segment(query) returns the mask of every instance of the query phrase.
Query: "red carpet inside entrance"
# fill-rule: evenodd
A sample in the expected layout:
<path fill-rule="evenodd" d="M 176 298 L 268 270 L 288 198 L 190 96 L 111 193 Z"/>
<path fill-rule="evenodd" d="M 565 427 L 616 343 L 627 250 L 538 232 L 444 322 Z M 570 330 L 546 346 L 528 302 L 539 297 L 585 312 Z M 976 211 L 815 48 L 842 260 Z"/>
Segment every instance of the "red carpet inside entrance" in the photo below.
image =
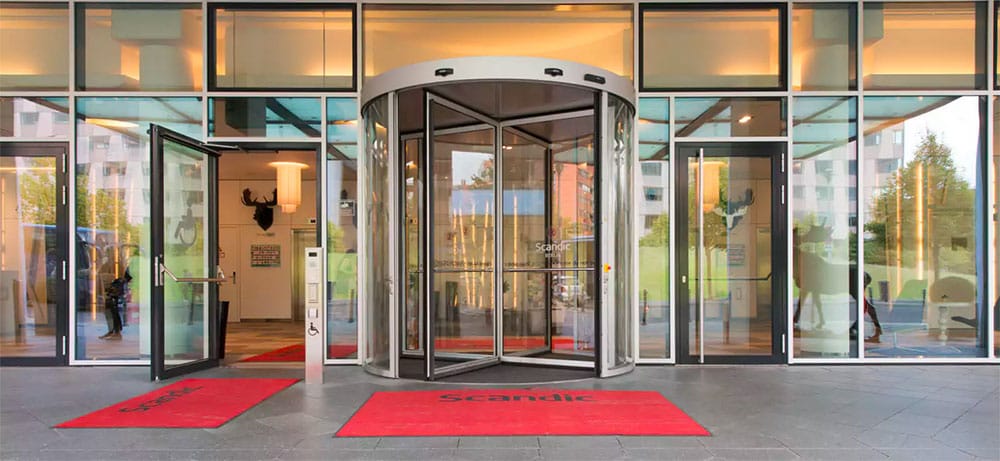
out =
<path fill-rule="evenodd" d="M 259 379 L 242 378 L 238 379 L 186 379 L 58 425 L 57 428 L 215 428 L 220 426 L 276 393 L 294 384 L 298 379 Z"/>
<path fill-rule="evenodd" d="M 338 437 L 389 436 L 501 436 L 524 435 L 644 435 L 709 436 L 709 432 L 656 391 L 621 391 L 526 389 L 477 389 L 473 390 L 451 390 L 376 392 L 337 433 Z"/>
<path fill-rule="evenodd" d="M 301 344 L 284 347 L 240 360 L 240 362 L 305 362 L 305 346 Z M 328 358 L 336 359 L 339 358 L 350 358 L 357 352 L 357 348 L 356 344 L 330 344 Z"/>

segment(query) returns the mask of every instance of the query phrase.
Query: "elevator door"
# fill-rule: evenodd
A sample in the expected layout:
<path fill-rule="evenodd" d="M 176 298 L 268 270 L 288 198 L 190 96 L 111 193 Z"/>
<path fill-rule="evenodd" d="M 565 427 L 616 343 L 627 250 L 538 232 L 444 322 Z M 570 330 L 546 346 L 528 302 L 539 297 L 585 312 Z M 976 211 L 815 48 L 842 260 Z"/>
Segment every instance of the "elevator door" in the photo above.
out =
<path fill-rule="evenodd" d="M 677 251 L 679 336 L 679 361 L 686 363 L 785 363 L 786 352 L 783 334 L 785 326 L 785 269 L 784 260 L 785 224 L 784 174 L 782 163 L 784 144 L 719 143 L 715 144 L 678 146 L 677 209 L 677 247 L 688 251 Z"/>

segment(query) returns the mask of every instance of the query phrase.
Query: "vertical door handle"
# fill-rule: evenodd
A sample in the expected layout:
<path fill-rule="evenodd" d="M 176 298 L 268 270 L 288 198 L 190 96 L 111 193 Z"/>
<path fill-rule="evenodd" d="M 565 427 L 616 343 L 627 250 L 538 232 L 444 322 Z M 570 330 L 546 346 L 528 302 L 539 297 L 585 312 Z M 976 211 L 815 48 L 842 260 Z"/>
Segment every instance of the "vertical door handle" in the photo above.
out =
<path fill-rule="evenodd" d="M 705 270 L 705 262 L 704 213 L 704 149 L 699 147 L 698 156 L 698 197 L 696 205 L 696 211 L 698 218 L 698 246 L 697 250 L 698 258 L 698 298 L 697 296 L 699 322 L 698 326 L 699 336 L 699 363 L 704 363 L 705 337 L 704 338 L 705 320 L 704 311 L 705 297 L 704 290 Z"/>

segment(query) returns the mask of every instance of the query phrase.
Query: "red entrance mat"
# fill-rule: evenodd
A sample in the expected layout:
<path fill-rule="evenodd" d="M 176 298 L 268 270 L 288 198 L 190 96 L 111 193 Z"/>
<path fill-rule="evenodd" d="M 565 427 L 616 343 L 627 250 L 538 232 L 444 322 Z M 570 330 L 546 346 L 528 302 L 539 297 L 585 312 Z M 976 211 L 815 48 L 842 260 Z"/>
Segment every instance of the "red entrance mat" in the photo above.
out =
<path fill-rule="evenodd" d="M 63 423 L 56 428 L 217 428 L 269 397 L 295 383 L 298 379 L 261 379 L 242 378 L 238 379 L 187 379 Z"/>
<path fill-rule="evenodd" d="M 284 347 L 240 360 L 240 362 L 305 362 L 305 346 L 301 344 Z M 329 358 L 348 358 L 357 351 L 357 345 L 331 344 L 329 347 Z"/>
<path fill-rule="evenodd" d="M 337 433 L 338 437 L 387 436 L 492 436 L 525 435 L 665 435 L 708 436 L 709 432 L 656 391 L 612 391 L 533 389 L 478 389 L 474 390 L 452 390 L 376 392 Z"/>

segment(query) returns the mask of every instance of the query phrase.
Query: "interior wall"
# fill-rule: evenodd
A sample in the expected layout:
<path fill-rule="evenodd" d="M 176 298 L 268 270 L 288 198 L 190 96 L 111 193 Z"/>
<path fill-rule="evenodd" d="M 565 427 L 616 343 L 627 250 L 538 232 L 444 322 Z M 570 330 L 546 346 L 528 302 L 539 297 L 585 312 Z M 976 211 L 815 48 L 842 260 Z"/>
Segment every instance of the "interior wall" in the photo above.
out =
<path fill-rule="evenodd" d="M 234 229 L 229 232 L 220 232 L 220 246 L 224 252 L 237 251 L 238 255 L 221 259 L 236 260 L 238 265 L 236 283 L 239 300 L 230 304 L 230 321 L 253 319 L 292 319 L 292 274 L 295 258 L 292 235 L 294 229 L 316 229 L 315 224 L 309 221 L 316 219 L 316 180 L 302 180 L 302 202 L 294 214 L 282 213 L 278 207 L 273 207 L 274 223 L 265 231 L 253 220 L 254 208 L 242 204 L 242 191 L 248 188 L 257 199 L 262 201 L 264 196 L 270 199 L 277 184 L 272 180 L 219 180 L 219 228 Z M 251 246 L 257 244 L 277 244 L 280 249 L 280 264 L 276 267 L 253 267 L 251 259 Z M 239 242 L 225 241 L 222 235 L 235 236 Z M 234 269 L 226 268 L 228 278 Z"/>

